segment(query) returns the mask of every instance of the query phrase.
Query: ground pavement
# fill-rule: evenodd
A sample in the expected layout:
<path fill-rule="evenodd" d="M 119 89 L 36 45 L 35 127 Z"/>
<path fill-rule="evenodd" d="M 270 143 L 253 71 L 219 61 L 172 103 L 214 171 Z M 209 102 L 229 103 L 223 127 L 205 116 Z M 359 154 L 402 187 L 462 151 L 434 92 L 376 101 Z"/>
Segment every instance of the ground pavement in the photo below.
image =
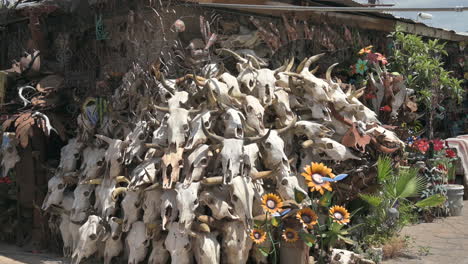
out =
<path fill-rule="evenodd" d="M 409 235 L 414 241 L 411 245 L 407 257 L 389 260 L 384 262 L 384 264 L 468 264 L 468 201 L 464 201 L 464 206 L 463 215 L 458 217 L 450 217 L 443 219 L 439 219 L 432 223 L 425 223 L 407 227 L 402 231 L 402 235 Z M 16 247 L 4 244 L 0 244 L 0 264 L 67 264 L 70 263 L 57 255 L 45 254 L 37 254 L 27 253 Z"/>

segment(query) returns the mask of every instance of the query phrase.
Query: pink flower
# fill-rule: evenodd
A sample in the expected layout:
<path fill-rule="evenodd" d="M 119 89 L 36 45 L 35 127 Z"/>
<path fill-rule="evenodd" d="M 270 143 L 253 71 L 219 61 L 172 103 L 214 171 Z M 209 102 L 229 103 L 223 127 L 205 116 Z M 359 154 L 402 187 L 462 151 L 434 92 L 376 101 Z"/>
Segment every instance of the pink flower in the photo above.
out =
<path fill-rule="evenodd" d="M 435 151 L 439 151 L 443 149 L 444 149 L 444 141 L 438 139 L 434 139 L 433 141 L 432 139 L 433 146 L 434 144 L 434 149 Z"/>
<path fill-rule="evenodd" d="M 457 157 L 457 154 L 451 149 L 446 149 L 446 157 L 453 158 Z"/>
<path fill-rule="evenodd" d="M 425 153 L 429 148 L 429 142 L 425 139 L 422 139 L 418 140 L 413 143 L 413 147 L 419 150 L 420 152 Z"/>

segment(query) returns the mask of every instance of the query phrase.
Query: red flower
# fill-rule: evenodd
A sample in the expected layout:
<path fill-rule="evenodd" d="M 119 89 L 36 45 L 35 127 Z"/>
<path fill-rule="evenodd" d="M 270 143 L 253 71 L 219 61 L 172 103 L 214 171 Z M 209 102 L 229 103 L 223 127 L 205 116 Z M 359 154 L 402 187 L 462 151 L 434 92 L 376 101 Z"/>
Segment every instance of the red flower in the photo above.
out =
<path fill-rule="evenodd" d="M 370 62 L 376 63 L 380 62 L 384 65 L 388 64 L 388 62 L 385 56 L 384 56 L 380 53 L 368 53 L 367 56 L 367 60 L 372 61 Z"/>
<path fill-rule="evenodd" d="M 429 142 L 425 139 L 422 139 L 418 140 L 413 143 L 413 147 L 419 150 L 420 152 L 425 153 L 429 148 Z"/>
<path fill-rule="evenodd" d="M 453 158 L 457 157 L 457 154 L 451 149 L 446 149 L 446 157 Z"/>
<path fill-rule="evenodd" d="M 447 171 L 446 167 L 442 164 L 438 164 L 437 168 L 440 170 Z"/>
<path fill-rule="evenodd" d="M 434 144 L 434 149 L 435 151 L 439 151 L 443 149 L 444 149 L 444 141 L 437 139 L 433 140 L 432 139 L 433 146 Z"/>
<path fill-rule="evenodd" d="M 392 110 L 392 109 L 389 105 L 385 105 L 385 106 L 380 108 L 380 111 L 389 112 L 393 111 Z"/>

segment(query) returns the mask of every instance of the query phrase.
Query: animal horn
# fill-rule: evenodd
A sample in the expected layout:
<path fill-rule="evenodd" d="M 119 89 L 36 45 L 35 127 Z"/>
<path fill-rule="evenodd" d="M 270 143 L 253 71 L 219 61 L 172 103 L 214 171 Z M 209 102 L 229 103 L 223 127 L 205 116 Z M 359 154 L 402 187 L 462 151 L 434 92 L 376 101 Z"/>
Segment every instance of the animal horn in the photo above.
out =
<path fill-rule="evenodd" d="M 319 67 L 320 66 L 316 66 L 313 70 L 310 71 L 311 74 L 314 74 L 318 71 Z"/>
<path fill-rule="evenodd" d="M 124 182 L 128 184 L 129 183 L 131 182 L 124 176 L 117 176 L 115 179 L 117 183 L 121 183 Z"/>
<path fill-rule="evenodd" d="M 203 131 L 205 135 L 214 141 L 221 143 L 224 141 L 224 137 L 220 136 L 217 135 L 208 131 L 204 124 L 202 124 L 202 127 L 201 125 Z"/>
<path fill-rule="evenodd" d="M 214 177 L 210 177 L 202 179 L 201 183 L 204 185 L 217 185 L 223 183 L 223 177 L 221 176 L 216 176 Z"/>
<path fill-rule="evenodd" d="M 304 67 L 301 72 L 306 71 L 304 70 L 309 71 L 309 69 L 310 65 L 318 60 L 326 54 L 324 53 L 320 53 L 322 54 L 318 54 L 313 56 L 308 59 L 307 60 L 304 64 Z"/>
<path fill-rule="evenodd" d="M 97 136 L 95 137 L 109 144 L 110 144 L 114 141 L 112 139 L 106 136 L 98 134 L 94 135 Z"/>
<path fill-rule="evenodd" d="M 153 106 L 155 109 L 160 111 L 163 112 L 169 113 L 170 111 L 168 107 L 162 107 L 157 105 L 153 105 Z"/>
<path fill-rule="evenodd" d="M 161 186 L 160 183 L 155 183 L 145 189 L 144 191 L 148 191 L 156 189 Z"/>
<path fill-rule="evenodd" d="M 294 56 L 291 56 L 291 58 L 289 62 L 286 67 L 285 71 L 291 71 L 291 70 L 294 65 L 295 60 Z"/>
<path fill-rule="evenodd" d="M 284 74 L 290 76 L 295 77 L 301 79 L 302 79 L 305 77 L 301 75 L 302 74 L 291 72 L 284 72 Z"/>
<path fill-rule="evenodd" d="M 255 137 L 248 137 L 244 138 L 244 144 L 246 145 L 254 143 L 256 143 L 264 141 L 268 138 L 270 134 L 272 129 L 269 129 L 267 133 L 263 136 Z"/>
<path fill-rule="evenodd" d="M 83 182 L 82 184 L 87 184 L 98 185 L 102 183 L 102 178 L 99 178 L 95 179 L 91 179 Z"/>
<path fill-rule="evenodd" d="M 251 172 L 251 176 L 253 180 L 257 180 L 267 178 L 271 176 L 274 172 L 275 171 L 261 171 L 259 172 Z"/>
<path fill-rule="evenodd" d="M 114 217 L 111 219 L 118 224 L 121 225 L 123 222 L 124 221 L 120 218 Z"/>
<path fill-rule="evenodd" d="M 298 66 L 296 70 L 296 73 L 301 73 L 304 67 L 305 62 L 306 64 L 307 58 L 308 57 L 304 58 Z"/>
<path fill-rule="evenodd" d="M 245 55 L 250 59 L 247 60 L 252 61 L 253 61 L 253 65 L 256 69 L 260 69 L 261 67 L 260 63 L 257 59 L 257 58 L 249 54 Z"/>
<path fill-rule="evenodd" d="M 297 121 L 297 115 L 294 115 L 294 117 L 291 123 L 285 127 L 277 130 L 277 133 L 281 135 L 282 134 L 287 131 L 291 128 L 295 126 L 295 124 Z"/>
<path fill-rule="evenodd" d="M 335 66 L 339 64 L 340 63 L 335 63 L 330 66 L 328 68 L 326 72 L 326 77 L 327 81 L 332 82 L 331 75 L 332 71 Z"/>
<path fill-rule="evenodd" d="M 302 143 L 302 147 L 304 148 L 308 148 L 312 146 L 314 143 L 314 141 L 309 139 L 310 140 L 307 140 Z"/>
<path fill-rule="evenodd" d="M 224 51 L 230 54 L 240 62 L 245 63 L 249 62 L 244 58 L 237 53 L 229 49 L 223 48 L 217 50 L 219 55 L 219 53 L 223 52 L 221 51 Z"/>
<path fill-rule="evenodd" d="M 246 95 L 242 93 L 236 94 L 234 94 L 234 87 L 231 87 L 228 92 L 229 95 L 235 98 L 239 99 L 243 99 L 247 96 Z"/>
<path fill-rule="evenodd" d="M 111 197 L 114 202 L 117 200 L 117 196 L 127 191 L 127 188 L 125 187 L 117 187 L 119 188 L 115 188 L 112 192 Z"/>
<path fill-rule="evenodd" d="M 161 76 L 160 81 L 160 82 L 163 86 L 165 88 L 169 91 L 172 92 L 170 91 L 174 91 L 174 88 L 167 84 L 166 80 L 164 76 L 165 75 L 161 73 L 160 76 Z"/>
<path fill-rule="evenodd" d="M 353 92 L 352 91 L 351 95 L 347 98 L 351 100 L 353 97 L 358 98 L 360 98 L 365 92 L 366 87 L 364 87 L 360 88 L 360 89 Z"/>

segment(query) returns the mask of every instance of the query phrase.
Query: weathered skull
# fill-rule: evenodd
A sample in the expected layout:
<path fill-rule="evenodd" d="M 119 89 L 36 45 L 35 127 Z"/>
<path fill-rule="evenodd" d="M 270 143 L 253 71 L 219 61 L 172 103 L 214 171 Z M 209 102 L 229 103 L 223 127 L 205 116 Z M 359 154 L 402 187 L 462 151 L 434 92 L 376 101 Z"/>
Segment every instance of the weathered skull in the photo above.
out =
<path fill-rule="evenodd" d="M 63 178 L 64 177 L 62 177 L 58 175 L 53 176 L 48 182 L 48 192 L 45 198 L 42 206 L 42 210 L 46 210 L 52 205 L 61 205 L 63 200 L 64 192 L 66 186 L 67 186 Z"/>
<path fill-rule="evenodd" d="M 176 204 L 179 211 L 179 222 L 182 227 L 183 225 L 185 230 L 190 230 L 192 224 L 195 217 L 195 211 L 199 205 L 198 194 L 201 186 L 201 182 L 192 182 L 188 187 L 180 183 L 176 184 L 175 192 L 177 193 L 176 198 Z"/>
<path fill-rule="evenodd" d="M 315 122 L 309 121 L 297 121 L 295 127 L 295 134 L 298 135 L 304 135 L 309 139 L 314 139 L 318 137 L 330 137 L 333 135 L 334 131 L 327 127 L 321 124 Z"/>
<path fill-rule="evenodd" d="M 274 94 L 274 100 L 273 107 L 277 116 L 278 116 L 280 125 L 285 126 L 290 124 L 294 118 L 294 114 L 291 109 L 289 101 L 289 97 L 288 93 L 283 90 L 277 90 Z"/>
<path fill-rule="evenodd" d="M 149 190 L 144 192 L 144 198 L 142 207 L 144 211 L 143 218 L 143 222 L 145 223 L 147 230 L 147 236 L 151 236 L 153 227 L 158 220 L 159 222 L 161 218 L 162 202 L 161 197 L 163 194 L 163 190 L 155 188 L 156 189 Z"/>
<path fill-rule="evenodd" d="M 175 108 L 171 110 L 170 114 L 167 118 L 167 122 L 168 128 L 167 127 L 169 149 L 176 152 L 176 149 L 183 148 L 185 144 L 186 139 L 189 135 L 190 131 L 189 120 L 190 122 L 189 111 L 182 108 Z"/>
<path fill-rule="evenodd" d="M 86 220 L 88 216 L 89 209 L 91 208 L 91 204 L 90 199 L 91 195 L 94 190 L 94 185 L 86 184 L 78 184 L 74 191 L 74 195 L 75 199 L 74 199 L 72 208 L 70 216 L 71 221 L 76 223 L 80 223 Z"/>
<path fill-rule="evenodd" d="M 187 104 L 189 98 L 189 94 L 187 92 L 183 91 L 178 91 L 174 93 L 174 94 L 171 98 L 167 100 L 169 109 L 173 110 L 172 109 L 180 108 L 184 105 Z"/>
<path fill-rule="evenodd" d="M 191 257 L 192 259 L 191 250 L 191 245 L 189 240 L 188 233 L 177 223 L 173 222 L 168 225 L 169 234 L 168 232 L 164 245 L 170 254 L 172 263 L 185 264 L 191 263 Z"/>
<path fill-rule="evenodd" d="M 138 190 L 139 191 L 131 190 L 127 190 L 124 198 L 121 203 L 121 206 L 123 210 L 124 214 L 124 218 L 122 228 L 123 232 L 128 232 L 132 224 L 137 221 L 140 214 L 141 208 L 141 206 L 142 192 Z"/>
<path fill-rule="evenodd" d="M 169 253 L 166 249 L 164 245 L 164 244 L 166 237 L 160 237 L 162 238 L 157 238 L 153 239 L 152 244 L 152 251 L 149 257 L 148 264 L 166 264 L 169 258 Z"/>
<path fill-rule="evenodd" d="M 295 198 L 295 191 L 297 191 L 301 192 L 305 195 L 307 195 L 307 187 L 304 183 L 302 186 L 298 179 L 299 178 L 294 175 L 290 175 L 290 176 L 281 177 L 283 178 L 277 182 L 277 190 L 281 197 L 286 200 L 294 200 Z"/>
<path fill-rule="evenodd" d="M 245 264 L 248 259 L 249 252 L 252 246 L 252 241 L 249 237 L 242 222 L 238 221 L 228 221 L 224 223 L 222 231 L 223 238 L 221 248 L 222 254 L 222 263 L 231 264 Z"/>
<path fill-rule="evenodd" d="M 184 182 L 184 186 L 190 185 L 193 181 L 198 182 L 203 178 L 205 169 L 208 165 L 211 158 L 213 154 L 209 149 L 209 145 L 202 144 L 197 147 L 187 158 L 186 166 L 184 168 L 185 179 Z"/>
<path fill-rule="evenodd" d="M 177 192 L 174 190 L 165 190 L 161 197 L 161 209 L 162 225 L 162 229 L 165 230 L 167 225 L 173 222 L 177 219 L 179 212 L 177 205 Z"/>
<path fill-rule="evenodd" d="M 257 74 L 255 86 L 253 92 L 253 93 L 260 101 L 262 105 L 269 105 L 273 102 L 275 86 L 276 79 L 274 73 L 275 72 L 269 69 L 265 68 L 257 70 Z"/>
<path fill-rule="evenodd" d="M 105 234 L 105 229 L 102 223 L 102 219 L 98 216 L 94 215 L 90 215 L 87 220 L 79 229 L 80 237 L 77 245 L 72 256 L 72 263 L 76 264 L 80 263 L 83 258 L 87 258 L 97 252 L 100 245 L 100 240 L 99 238 Z"/>
<path fill-rule="evenodd" d="M 110 229 L 105 238 L 104 255 L 104 264 L 112 264 L 112 258 L 116 257 L 120 254 L 123 249 L 123 243 L 121 239 L 122 231 L 122 219 L 115 217 L 111 217 L 108 222 Z"/>
<path fill-rule="evenodd" d="M 79 143 L 77 138 L 74 138 L 69 140 L 67 145 L 66 145 L 61 149 L 61 153 L 60 157 L 61 157 L 59 166 L 58 167 L 58 171 L 64 173 L 71 172 L 76 170 L 77 162 L 79 160 L 80 156 L 80 152 L 83 144 L 80 141 Z"/>
<path fill-rule="evenodd" d="M 239 84 L 236 77 L 227 72 L 221 74 L 218 79 L 223 82 L 227 85 L 228 90 L 231 90 L 237 93 L 240 93 Z"/>
<path fill-rule="evenodd" d="M 328 138 L 317 138 L 314 142 L 314 146 L 319 152 L 327 154 L 326 155 L 326 157 L 322 157 L 322 159 L 326 160 L 343 161 L 349 159 L 355 159 L 360 160 L 360 158 L 354 155 L 350 150 L 340 143 L 332 139 Z"/>
<path fill-rule="evenodd" d="M 137 158 L 141 163 L 142 159 L 141 157 L 144 153 L 145 149 L 143 145 L 146 140 L 148 131 L 148 123 L 142 120 L 138 122 L 132 132 L 127 135 L 124 142 L 129 142 L 129 144 L 125 151 L 125 155 L 124 164 L 128 165 L 132 162 L 134 158 Z"/>
<path fill-rule="evenodd" d="M 202 124 L 208 127 L 211 127 L 211 123 L 210 119 L 212 114 L 208 111 L 206 112 L 198 115 L 194 118 L 192 120 L 190 124 L 191 129 L 185 149 L 191 150 L 191 149 L 195 148 L 200 144 L 204 144 L 207 140 L 207 139 L 201 128 Z"/>
<path fill-rule="evenodd" d="M 82 155 L 83 159 L 81 166 L 81 178 L 85 180 L 95 179 L 99 177 L 105 165 L 105 149 L 90 147 L 86 147 L 83 151 Z"/>
<path fill-rule="evenodd" d="M 132 189 L 137 189 L 146 184 L 153 184 L 156 180 L 156 175 L 160 172 L 161 168 L 161 158 L 150 158 L 145 160 L 132 170 L 130 178 L 131 178 L 131 182 L 128 187 Z"/>
<path fill-rule="evenodd" d="M 193 239 L 193 249 L 195 257 L 197 263 L 220 263 L 220 245 L 216 238 L 218 233 L 208 233 L 202 232 L 197 234 Z"/>
<path fill-rule="evenodd" d="M 17 141 L 15 137 L 15 133 L 4 132 L 3 137 L 1 149 L 2 156 L 1 167 L 3 168 L 2 173 L 2 177 L 6 177 L 10 169 L 14 168 L 17 162 L 21 161 L 16 148 L 17 146 Z"/>
<path fill-rule="evenodd" d="M 230 191 L 231 201 L 234 207 L 234 210 L 244 224 L 245 228 L 249 231 L 253 224 L 253 218 L 252 214 L 253 206 L 253 201 L 255 193 L 251 178 L 250 177 L 236 176 L 232 181 L 229 186 Z"/>
<path fill-rule="evenodd" d="M 254 89 L 256 85 L 256 81 L 258 74 L 257 69 L 256 69 L 249 65 L 239 73 L 237 79 L 241 86 L 241 90 L 242 92 L 250 94 Z"/>
<path fill-rule="evenodd" d="M 378 142 L 386 147 L 391 148 L 403 148 L 405 145 L 405 143 L 399 139 L 395 132 L 389 130 L 384 128 L 384 127 L 376 125 L 373 125 L 376 127 L 371 128 L 366 131 L 366 134 L 371 135 L 375 138 L 376 138 Z"/>
<path fill-rule="evenodd" d="M 117 184 L 122 182 L 129 183 L 128 179 L 122 176 L 110 179 L 111 178 L 105 177 L 102 181 L 95 189 L 95 193 L 96 199 L 94 207 L 100 215 L 107 219 L 115 213 L 116 207 L 116 202 L 118 195 L 127 191 L 127 187 L 117 187 Z"/>
<path fill-rule="evenodd" d="M 264 110 L 265 111 L 263 107 L 260 103 L 258 99 L 252 96 L 249 95 L 245 97 L 244 110 L 246 114 L 246 124 L 256 131 L 255 132 L 259 134 L 263 134 L 265 129 L 263 121 L 264 114 Z"/>
<path fill-rule="evenodd" d="M 234 209 L 228 202 L 228 194 L 222 190 L 215 188 L 212 189 L 203 191 L 200 195 L 200 202 L 208 206 L 211 210 L 214 218 L 218 220 L 222 220 L 222 219 L 226 218 L 230 220 L 237 220 L 240 218 L 235 214 Z"/>
<path fill-rule="evenodd" d="M 309 68 L 311 64 L 320 58 L 325 54 L 321 54 L 317 55 L 311 57 L 306 61 L 302 70 L 299 74 L 303 77 L 300 77 L 304 89 L 307 93 L 313 97 L 316 102 L 329 102 L 330 99 L 327 93 L 329 90 L 329 84 L 324 80 L 316 77 L 310 72 Z"/>
<path fill-rule="evenodd" d="M 183 168 L 184 162 L 182 155 L 183 155 L 184 148 L 179 148 L 174 151 L 169 150 L 169 152 L 166 152 L 162 158 L 162 164 L 163 188 L 168 189 L 173 188 L 174 184 L 179 181 L 179 176 L 181 168 Z"/>
<path fill-rule="evenodd" d="M 146 234 L 145 224 L 141 221 L 136 221 L 138 222 L 133 223 L 132 227 L 130 231 L 127 236 L 126 240 L 127 246 L 129 249 L 128 264 L 137 264 L 144 260 L 146 256 L 149 244 L 150 244 L 150 240 L 147 239 Z"/>
<path fill-rule="evenodd" d="M 232 108 L 229 108 L 224 114 L 223 118 L 224 124 L 224 137 L 227 138 L 235 138 L 240 139 L 244 137 L 244 131 L 243 124 L 246 120 L 245 116 L 239 111 Z"/>
<path fill-rule="evenodd" d="M 128 146 L 129 142 L 116 139 L 111 139 L 105 136 L 101 135 L 96 135 L 96 137 L 100 139 L 109 144 L 109 146 L 105 153 L 105 159 L 108 164 L 109 168 L 109 174 L 111 178 L 119 176 L 121 172 L 124 159 L 124 155 L 126 147 Z"/>

